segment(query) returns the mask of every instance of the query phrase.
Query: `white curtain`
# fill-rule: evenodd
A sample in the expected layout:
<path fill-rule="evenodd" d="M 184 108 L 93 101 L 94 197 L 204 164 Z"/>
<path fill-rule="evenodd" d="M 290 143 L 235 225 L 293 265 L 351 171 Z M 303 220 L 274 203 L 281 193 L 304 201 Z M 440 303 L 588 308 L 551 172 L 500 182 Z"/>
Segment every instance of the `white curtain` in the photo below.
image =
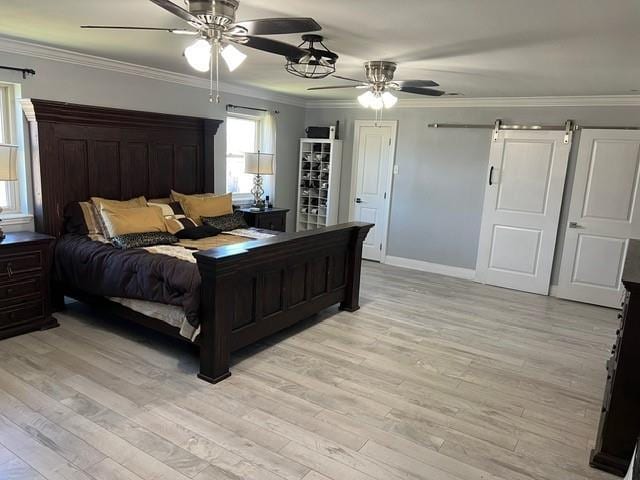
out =
<path fill-rule="evenodd" d="M 277 165 L 278 161 L 276 149 L 276 133 L 277 129 L 276 124 L 276 115 L 271 112 L 265 112 L 260 121 L 261 130 L 259 143 L 260 151 L 264 153 L 274 154 L 275 158 L 274 165 L 274 175 L 270 176 L 265 176 L 264 183 L 265 195 L 269 195 L 270 201 L 275 204 L 275 179 L 277 171 Z"/>

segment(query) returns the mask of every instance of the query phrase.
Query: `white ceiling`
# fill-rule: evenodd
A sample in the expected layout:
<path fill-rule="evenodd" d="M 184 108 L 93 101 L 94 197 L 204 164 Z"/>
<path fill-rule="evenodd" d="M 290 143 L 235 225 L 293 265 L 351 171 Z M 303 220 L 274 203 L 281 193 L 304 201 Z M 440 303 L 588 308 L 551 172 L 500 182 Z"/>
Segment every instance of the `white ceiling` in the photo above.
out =
<path fill-rule="evenodd" d="M 326 0 L 313 2 L 300 0 L 241 0 L 237 20 L 277 16 L 312 16 L 323 26 L 327 45 L 339 54 L 338 74 L 362 78 L 362 63 L 367 60 L 393 60 L 399 63 L 396 79 L 434 79 L 448 92 L 459 92 L 468 97 L 481 97 L 593 95 L 629 95 L 640 89 L 640 0 Z M 146 0 L 0 0 L 0 35 L 118 60 L 194 75 L 182 56 L 182 51 L 193 39 L 164 33 L 140 32 L 89 31 L 78 28 L 82 24 L 109 24 L 185 28 L 185 23 Z M 335 79 L 316 81 L 299 79 L 284 72 L 284 59 L 246 48 L 250 58 L 237 72 L 222 75 L 225 82 L 254 86 L 313 99 L 355 97 L 355 91 L 307 92 L 306 87 L 345 83 Z M 280 36 L 281 40 L 299 44 L 299 36 Z"/>

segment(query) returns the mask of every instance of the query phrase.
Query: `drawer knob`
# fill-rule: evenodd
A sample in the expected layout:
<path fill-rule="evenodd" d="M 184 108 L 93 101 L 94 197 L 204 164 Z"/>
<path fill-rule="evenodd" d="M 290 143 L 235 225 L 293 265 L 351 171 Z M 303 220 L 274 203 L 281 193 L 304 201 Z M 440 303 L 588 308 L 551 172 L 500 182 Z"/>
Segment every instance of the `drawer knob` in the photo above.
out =
<path fill-rule="evenodd" d="M 6 291 L 9 296 L 13 294 L 14 291 L 13 288 L 8 288 Z"/>
<path fill-rule="evenodd" d="M 10 279 L 11 278 L 13 277 L 13 272 L 12 263 L 8 263 L 6 269 L 7 273 Z"/>

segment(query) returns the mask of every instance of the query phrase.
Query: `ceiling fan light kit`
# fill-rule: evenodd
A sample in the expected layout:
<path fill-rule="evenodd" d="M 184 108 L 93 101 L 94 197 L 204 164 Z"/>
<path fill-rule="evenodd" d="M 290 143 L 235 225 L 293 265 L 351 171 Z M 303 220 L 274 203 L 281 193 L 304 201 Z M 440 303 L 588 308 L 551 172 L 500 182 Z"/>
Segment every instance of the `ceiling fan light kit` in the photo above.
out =
<path fill-rule="evenodd" d="M 367 90 L 358 97 L 358 102 L 365 108 L 370 108 L 377 111 L 392 108 L 397 104 L 398 98 L 391 92 L 396 91 L 428 96 L 440 96 L 446 93 L 429 87 L 439 86 L 436 82 L 429 80 L 421 80 L 399 81 L 394 80 L 394 75 L 398 64 L 388 61 L 371 61 L 364 64 L 366 80 L 360 80 L 334 75 L 335 78 L 355 83 L 347 85 L 320 87 L 312 87 L 307 90 L 323 90 L 353 88 Z"/>
<path fill-rule="evenodd" d="M 211 87 L 209 100 L 213 101 L 213 66 L 215 66 L 216 94 L 215 99 L 219 103 L 219 74 L 218 61 L 221 56 L 231 71 L 237 69 L 247 57 L 231 44 L 235 44 L 282 56 L 296 63 L 311 52 L 299 47 L 264 37 L 264 35 L 274 35 L 312 32 L 321 30 L 321 26 L 311 18 L 270 18 L 236 22 L 236 12 L 239 6 L 239 0 L 186 0 L 187 10 L 170 0 L 150 0 L 151 2 L 188 23 L 195 30 L 182 30 L 152 27 L 135 27 L 86 25 L 81 28 L 145 31 L 160 31 L 183 35 L 201 36 L 197 41 L 185 49 L 184 54 L 191 67 L 200 72 L 212 72 L 210 76 Z"/>
<path fill-rule="evenodd" d="M 338 55 L 328 49 L 323 43 L 323 36 L 312 34 L 307 34 L 302 36 L 303 42 L 297 47 L 309 52 L 299 59 L 292 58 L 288 58 L 285 67 L 286 71 L 291 74 L 302 78 L 311 79 L 322 79 L 336 72 L 336 63 L 338 59 Z"/>

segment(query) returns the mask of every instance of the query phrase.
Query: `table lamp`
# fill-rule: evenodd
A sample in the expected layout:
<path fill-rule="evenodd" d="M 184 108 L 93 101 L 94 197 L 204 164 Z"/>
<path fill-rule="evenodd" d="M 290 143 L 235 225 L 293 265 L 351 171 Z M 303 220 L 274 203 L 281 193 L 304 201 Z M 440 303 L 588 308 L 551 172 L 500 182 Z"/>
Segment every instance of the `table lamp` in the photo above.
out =
<path fill-rule="evenodd" d="M 262 197 L 264 193 L 263 182 L 263 175 L 274 175 L 274 155 L 265 153 L 259 151 L 255 153 L 245 153 L 245 173 L 255 175 L 253 187 L 251 191 L 254 197 L 254 207 L 264 209 L 265 205 L 264 201 Z"/>
<path fill-rule="evenodd" d="M 18 180 L 17 175 L 17 158 L 18 146 L 14 145 L 2 144 L 0 142 L 0 181 L 14 181 Z M 4 240 L 5 234 L 0 227 L 0 241 Z M 0 207 L 0 215 L 2 212 L 2 207 Z"/>

